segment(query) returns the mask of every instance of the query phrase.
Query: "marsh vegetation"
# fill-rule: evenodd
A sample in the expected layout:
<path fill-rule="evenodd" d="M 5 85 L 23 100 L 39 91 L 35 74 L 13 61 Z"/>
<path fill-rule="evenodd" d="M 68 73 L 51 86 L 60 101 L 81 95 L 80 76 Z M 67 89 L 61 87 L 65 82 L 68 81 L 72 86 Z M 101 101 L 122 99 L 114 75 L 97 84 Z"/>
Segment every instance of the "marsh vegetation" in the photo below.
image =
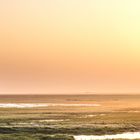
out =
<path fill-rule="evenodd" d="M 93 100 L 92 97 L 88 97 L 86 96 L 84 101 L 84 96 L 80 97 L 80 96 L 73 97 L 69 96 L 63 97 L 57 97 L 57 105 L 59 102 L 66 103 L 66 102 L 71 104 L 68 106 L 42 106 L 38 107 L 18 108 L 13 107 L 9 108 L 0 108 L 0 140 L 72 140 L 75 138 L 72 136 L 85 135 L 109 135 L 127 132 L 140 132 L 140 109 L 139 107 L 140 103 L 138 102 L 140 98 L 139 96 L 133 97 L 122 97 L 116 96 L 111 98 L 110 95 L 107 102 L 106 99 L 108 97 L 95 96 Z M 38 100 L 40 102 L 49 102 L 55 103 L 56 99 L 53 97 L 49 97 L 45 99 L 39 99 L 34 97 L 34 102 Z M 72 104 L 83 104 L 85 103 L 101 104 L 101 106 L 82 106 L 78 105 L 73 107 Z M 17 104 L 21 101 L 17 99 L 12 99 L 12 103 L 13 102 Z M 30 97 L 26 97 L 27 99 L 27 103 L 31 102 Z M 9 102 L 4 97 L 5 103 Z M 130 105 L 126 107 L 126 102 L 128 105 L 128 101 Z M 135 106 L 131 103 L 135 102 Z M 10 99 L 11 100 L 11 96 Z"/>

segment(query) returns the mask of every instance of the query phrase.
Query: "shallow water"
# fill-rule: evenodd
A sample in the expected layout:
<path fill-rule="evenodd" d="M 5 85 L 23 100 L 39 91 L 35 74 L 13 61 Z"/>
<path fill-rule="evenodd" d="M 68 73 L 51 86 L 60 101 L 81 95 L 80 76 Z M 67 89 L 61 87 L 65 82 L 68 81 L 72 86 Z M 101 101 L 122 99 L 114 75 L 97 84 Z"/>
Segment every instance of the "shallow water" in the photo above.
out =
<path fill-rule="evenodd" d="M 134 133 L 129 132 L 127 133 L 118 134 L 112 135 L 104 135 L 100 136 L 94 135 L 88 136 L 82 135 L 78 136 L 74 136 L 75 140 L 105 140 L 120 139 L 140 139 L 140 132 L 132 132 Z"/>
<path fill-rule="evenodd" d="M 70 106 L 81 107 L 79 106 L 87 107 L 91 107 L 89 106 L 97 107 L 101 105 L 99 104 L 60 104 L 46 103 L 42 103 L 38 104 L 32 103 L 24 104 L 26 103 L 1 103 L 0 106 L 0 108 L 28 108 L 41 107 L 56 106 L 68 106 L 66 107 Z"/>
<path fill-rule="evenodd" d="M 102 105 L 99 104 L 48 104 L 48 106 L 73 106 L 77 107 L 75 106 L 80 107 L 80 106 L 87 107 L 91 107 L 89 106 L 97 107 Z"/>
<path fill-rule="evenodd" d="M 18 103 L 20 104 L 10 103 L 1 103 L 0 106 L 0 108 L 27 108 L 40 107 L 44 107 L 48 105 L 45 104 L 26 104 Z"/>
<path fill-rule="evenodd" d="M 56 120 L 50 119 L 52 120 L 39 120 L 39 122 L 63 122 L 65 120 Z"/>

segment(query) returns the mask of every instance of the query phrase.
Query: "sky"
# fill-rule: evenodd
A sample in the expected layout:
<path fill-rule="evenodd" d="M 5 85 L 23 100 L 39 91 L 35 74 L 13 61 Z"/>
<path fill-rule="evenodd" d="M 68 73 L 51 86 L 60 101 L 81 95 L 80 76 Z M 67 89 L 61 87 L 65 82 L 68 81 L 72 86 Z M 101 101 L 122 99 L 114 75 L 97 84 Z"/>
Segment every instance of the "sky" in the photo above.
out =
<path fill-rule="evenodd" d="M 140 0 L 11 0 L 0 0 L 0 94 L 14 94 L 12 93 L 21 94 L 37 93 L 39 94 L 44 93 L 48 94 L 59 93 L 91 93 L 140 93 L 140 38 Z"/>

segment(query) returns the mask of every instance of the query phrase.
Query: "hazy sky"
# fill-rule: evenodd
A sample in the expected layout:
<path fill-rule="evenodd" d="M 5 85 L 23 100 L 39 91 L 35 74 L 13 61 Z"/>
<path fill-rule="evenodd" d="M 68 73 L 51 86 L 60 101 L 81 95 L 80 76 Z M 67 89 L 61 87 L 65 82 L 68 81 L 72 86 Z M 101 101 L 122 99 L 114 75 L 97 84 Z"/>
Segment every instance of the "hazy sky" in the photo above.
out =
<path fill-rule="evenodd" d="M 87 91 L 88 92 L 98 92 L 96 93 L 105 92 L 140 92 L 140 0 L 0 0 L 0 93 L 74 93 Z"/>

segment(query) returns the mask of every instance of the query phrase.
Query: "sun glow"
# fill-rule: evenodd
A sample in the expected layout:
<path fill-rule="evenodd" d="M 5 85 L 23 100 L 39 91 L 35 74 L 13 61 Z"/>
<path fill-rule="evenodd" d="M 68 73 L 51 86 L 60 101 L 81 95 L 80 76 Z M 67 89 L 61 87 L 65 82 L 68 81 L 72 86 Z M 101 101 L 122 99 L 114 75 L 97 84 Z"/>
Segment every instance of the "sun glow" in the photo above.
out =
<path fill-rule="evenodd" d="M 50 92 L 77 92 L 84 91 L 107 92 L 126 92 L 131 91 L 136 92 L 140 91 L 139 85 L 140 81 L 140 38 L 139 40 L 140 32 L 140 0 L 59 0 L 13 0 L 15 1 L 5 0 L 0 2 L 0 15 L 1 19 L 0 26 L 0 76 L 1 77 L 0 82 L 1 83 L 0 92 L 4 92 L 9 93 L 14 92 L 24 92 L 22 93 L 31 92 L 39 92 L 43 93 Z"/>

